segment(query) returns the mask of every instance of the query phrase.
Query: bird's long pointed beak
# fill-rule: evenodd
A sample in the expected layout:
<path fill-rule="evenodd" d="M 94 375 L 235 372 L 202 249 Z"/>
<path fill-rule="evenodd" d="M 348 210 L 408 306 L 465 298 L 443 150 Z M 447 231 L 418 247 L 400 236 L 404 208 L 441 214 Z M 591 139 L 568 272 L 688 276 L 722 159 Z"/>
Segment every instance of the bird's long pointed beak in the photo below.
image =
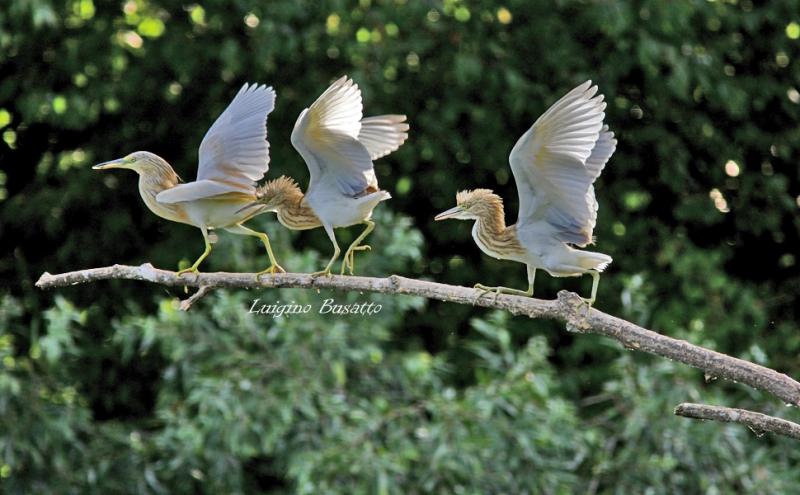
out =
<path fill-rule="evenodd" d="M 437 221 L 455 217 L 455 216 L 463 211 L 460 206 L 456 206 L 435 216 L 435 220 Z"/>
<path fill-rule="evenodd" d="M 108 169 L 115 168 L 128 168 L 127 164 L 124 159 L 125 158 L 121 158 L 94 165 L 91 169 L 98 170 Z"/>

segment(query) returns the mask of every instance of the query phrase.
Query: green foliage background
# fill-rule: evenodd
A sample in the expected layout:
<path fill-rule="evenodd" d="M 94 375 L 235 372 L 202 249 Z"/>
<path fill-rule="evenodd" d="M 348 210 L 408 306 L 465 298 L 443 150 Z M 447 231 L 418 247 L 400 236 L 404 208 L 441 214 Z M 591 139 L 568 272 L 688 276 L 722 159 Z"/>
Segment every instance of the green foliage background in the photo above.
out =
<path fill-rule="evenodd" d="M 269 123 L 273 177 L 285 173 L 305 184 L 308 172 L 288 141 L 295 117 L 336 77 L 349 73 L 362 87 L 367 114 L 406 113 L 412 126 L 411 138 L 399 151 L 376 163 L 380 182 L 395 198 L 379 208 L 372 253 L 359 256 L 358 269 L 369 276 L 396 273 L 450 283 L 524 286 L 524 268 L 480 255 L 465 222 L 433 223 L 432 215 L 451 206 L 457 189 L 491 186 L 506 199 L 508 221 L 514 221 L 517 195 L 506 161 L 514 141 L 551 102 L 586 78 L 596 81 L 608 99 L 607 120 L 619 138 L 619 148 L 599 181 L 598 249 L 616 259 L 601 281 L 598 308 L 661 331 L 800 376 L 798 317 L 800 230 L 800 1 L 780 0 L 762 7 L 749 0 L 635 1 L 343 1 L 9 0 L 0 10 L 0 468 L 2 493 L 791 493 L 800 483 L 800 449 L 791 440 L 755 435 L 743 428 L 682 420 L 669 414 L 676 403 L 689 400 L 752 408 L 798 420 L 797 411 L 735 384 L 704 380 L 703 373 L 589 336 L 572 337 L 556 324 L 410 298 L 303 291 L 215 292 L 186 314 L 176 310 L 177 291 L 127 282 L 108 282 L 43 293 L 32 287 L 39 274 L 116 263 L 151 263 L 168 268 L 194 259 L 203 247 L 197 230 L 155 218 L 140 201 L 133 174 L 91 172 L 90 165 L 142 148 L 159 153 L 187 179 L 194 175 L 197 146 L 209 125 L 244 81 L 271 83 L 279 96 Z M 303 316 L 277 319 L 246 314 L 254 298 L 315 304 L 326 298 L 380 302 L 384 310 L 374 318 Z M 290 233 L 264 215 L 251 223 L 271 234 L 281 264 L 294 271 L 319 269 L 330 248 L 322 232 Z M 257 241 L 223 235 L 204 269 L 253 271 L 267 264 Z M 552 298 L 560 288 L 587 291 L 589 281 L 540 278 L 536 294 Z"/>

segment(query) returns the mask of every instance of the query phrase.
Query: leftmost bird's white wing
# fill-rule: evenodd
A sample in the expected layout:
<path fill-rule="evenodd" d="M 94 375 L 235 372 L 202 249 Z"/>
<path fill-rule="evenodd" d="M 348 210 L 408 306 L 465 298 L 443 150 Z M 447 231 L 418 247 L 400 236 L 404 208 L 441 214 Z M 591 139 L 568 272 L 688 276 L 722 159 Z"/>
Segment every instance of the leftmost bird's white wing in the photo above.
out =
<path fill-rule="evenodd" d="M 271 87 L 245 84 L 240 90 L 229 105 L 208 130 L 199 148 L 199 166 L 196 182 L 179 185 L 158 194 L 157 201 L 164 203 L 172 203 L 195 200 L 229 192 L 252 193 L 256 182 L 263 178 L 269 167 L 269 148 L 266 125 L 268 114 L 274 109 L 276 93 Z"/>

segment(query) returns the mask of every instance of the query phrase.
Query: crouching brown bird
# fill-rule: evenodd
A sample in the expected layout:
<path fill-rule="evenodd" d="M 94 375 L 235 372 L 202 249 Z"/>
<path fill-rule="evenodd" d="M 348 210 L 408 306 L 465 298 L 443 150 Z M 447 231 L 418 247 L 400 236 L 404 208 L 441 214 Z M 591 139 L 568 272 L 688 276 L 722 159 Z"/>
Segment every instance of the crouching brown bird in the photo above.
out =
<path fill-rule="evenodd" d="M 334 247 L 334 253 L 324 270 L 312 275 L 330 275 L 331 267 L 341 253 L 333 229 L 362 223 L 366 227 L 345 252 L 341 268 L 341 275 L 347 269 L 354 274 L 354 252 L 372 248 L 361 243 L 376 225 L 370 219 L 377 204 L 392 197 L 388 192 L 379 189 L 372 161 L 392 152 L 405 142 L 409 128 L 404 115 L 386 115 L 362 118 L 362 100 L 360 88 L 345 76 L 336 81 L 309 107 L 300 114 L 292 132 L 291 141 L 304 160 L 310 172 L 310 182 L 305 195 L 293 180 L 283 177 L 268 182 L 257 191 L 258 200 L 242 210 L 259 213 L 269 211 L 276 212 L 279 222 L 289 229 L 302 230 L 323 226 Z"/>
<path fill-rule="evenodd" d="M 139 192 L 147 207 L 155 214 L 165 219 L 195 226 L 201 230 L 206 249 L 191 266 L 177 273 L 198 272 L 199 265 L 212 251 L 211 230 L 222 229 L 235 234 L 257 237 L 264 243 L 271 265 L 257 275 L 284 271 L 276 261 L 267 234 L 249 229 L 242 224 L 258 212 L 241 210 L 243 206 L 253 202 L 256 198 L 255 183 L 265 175 L 269 166 L 269 149 L 266 126 L 267 116 L 274 109 L 276 93 L 271 87 L 245 84 L 207 132 L 200 145 L 197 178 L 194 182 L 184 183 L 164 159 L 150 152 L 138 151 L 118 159 L 93 166 L 97 170 L 117 168 L 133 170 L 139 174 Z"/>
<path fill-rule="evenodd" d="M 475 220 L 471 235 L 482 251 L 495 258 L 516 261 L 527 265 L 528 291 L 475 284 L 476 288 L 500 293 L 532 296 L 536 269 L 542 269 L 555 277 L 579 276 L 588 272 L 594 278 L 590 296 L 586 301 L 591 304 L 595 301 L 600 273 L 613 261 L 607 254 L 577 250 L 573 246 L 584 247 L 594 242 L 592 234 L 597 216 L 598 204 L 595 198 L 593 184 L 615 150 L 617 141 L 603 123 L 605 105 L 602 95 L 595 95 L 598 88 L 587 81 L 568 93 L 549 108 L 517 142 L 511 152 L 509 161 L 519 194 L 519 211 L 517 223 L 506 227 L 502 199 L 487 188 L 457 193 L 457 206 L 436 216 L 435 220 L 454 219 Z"/>

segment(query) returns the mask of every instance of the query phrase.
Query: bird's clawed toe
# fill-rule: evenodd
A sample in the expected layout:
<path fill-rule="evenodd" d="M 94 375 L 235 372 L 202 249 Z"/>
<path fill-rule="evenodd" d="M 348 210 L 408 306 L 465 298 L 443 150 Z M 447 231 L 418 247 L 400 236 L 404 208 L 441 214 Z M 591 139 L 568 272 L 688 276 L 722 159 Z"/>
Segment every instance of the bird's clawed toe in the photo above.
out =
<path fill-rule="evenodd" d="M 197 275 L 200 273 L 198 268 L 194 266 L 180 270 L 176 272 L 176 276 L 180 277 L 187 273 L 191 273 Z"/>
<path fill-rule="evenodd" d="M 354 275 L 354 255 L 355 251 L 367 251 L 371 250 L 371 245 L 358 245 L 350 247 L 346 253 L 345 253 L 341 267 L 340 274 L 344 276 L 346 269 L 350 275 Z"/>
<path fill-rule="evenodd" d="M 331 272 L 330 267 L 326 267 L 324 270 L 311 273 L 310 275 L 312 278 L 316 278 L 321 276 L 332 277 L 332 273 Z"/>
<path fill-rule="evenodd" d="M 277 273 L 286 273 L 286 270 L 278 264 L 274 262 L 270 267 L 255 274 L 256 281 L 259 281 L 261 276 L 267 274 L 273 275 Z"/>
<path fill-rule="evenodd" d="M 517 295 L 517 296 L 532 297 L 533 295 L 533 286 L 531 285 L 527 291 L 524 291 L 501 286 L 494 287 L 486 286 L 482 284 L 476 284 L 472 287 L 481 291 L 472 303 L 475 304 L 485 293 L 493 292 L 494 296 L 492 300 L 492 304 L 496 303 L 500 294 Z"/>
<path fill-rule="evenodd" d="M 191 267 L 180 270 L 176 272 L 176 276 L 180 278 L 181 277 L 185 274 L 189 273 L 193 274 L 197 277 L 198 277 L 200 273 L 197 267 L 195 266 L 191 266 Z M 184 286 L 184 292 L 188 294 L 188 286 Z"/>
<path fill-rule="evenodd" d="M 349 274 L 352 275 L 354 274 L 352 263 L 352 261 L 349 256 L 345 256 L 344 260 L 342 262 L 340 271 L 340 275 L 345 275 L 345 271 L 349 268 Z"/>
<path fill-rule="evenodd" d="M 478 300 L 486 294 L 493 291 L 497 289 L 496 287 L 491 287 L 478 283 L 477 283 L 472 287 L 481 291 L 476 297 L 473 301 L 473 304 L 477 303 Z M 500 292 L 496 292 L 493 302 L 496 301 L 497 296 Z"/>
<path fill-rule="evenodd" d="M 345 270 L 349 269 L 350 276 L 354 274 L 354 258 L 352 250 L 348 250 L 345 254 L 343 258 L 341 266 L 340 275 L 345 275 Z"/>

